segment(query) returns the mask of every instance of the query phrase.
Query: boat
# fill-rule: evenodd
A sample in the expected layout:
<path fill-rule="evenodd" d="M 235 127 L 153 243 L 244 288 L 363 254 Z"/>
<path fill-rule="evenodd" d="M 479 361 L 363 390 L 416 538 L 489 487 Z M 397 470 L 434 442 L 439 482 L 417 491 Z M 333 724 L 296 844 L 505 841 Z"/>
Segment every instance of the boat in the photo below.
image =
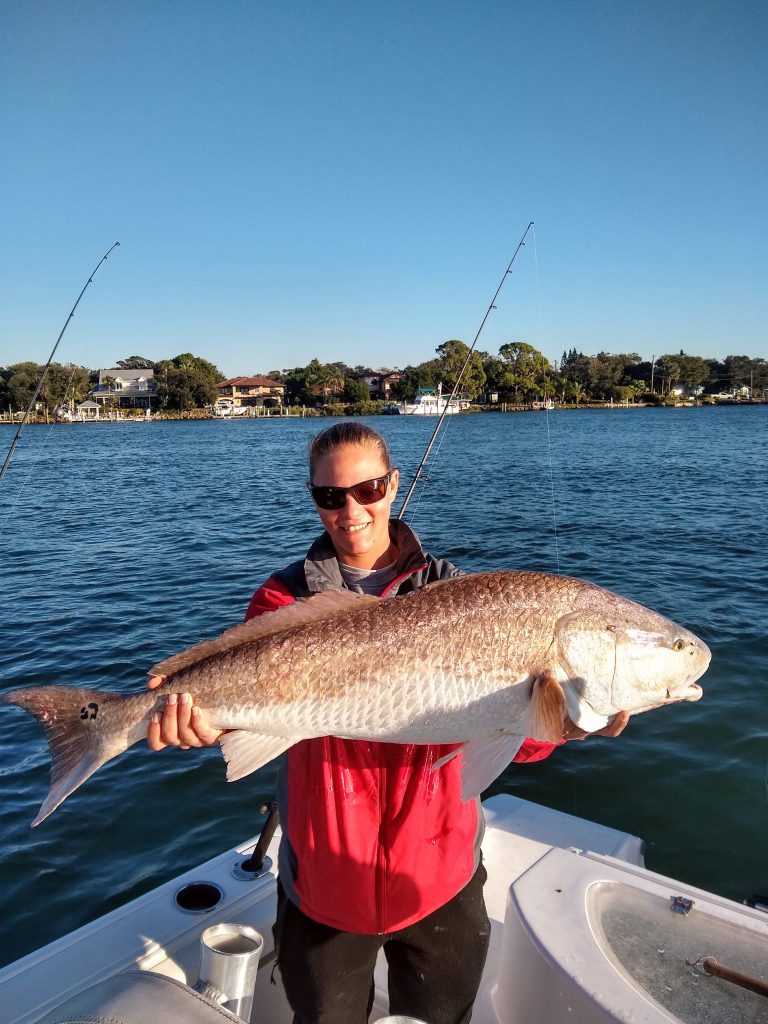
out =
<path fill-rule="evenodd" d="M 472 1019 L 474 1024 L 675 1024 L 707 1021 L 735 1024 L 768 1020 L 768 1002 L 763 996 L 706 972 L 708 956 L 768 989 L 768 915 L 762 910 L 745 906 L 645 869 L 641 838 L 509 795 L 497 795 L 483 803 L 487 823 L 482 852 L 488 873 L 485 894 L 492 925 L 490 950 Z M 216 925 L 240 926 L 240 932 L 263 936 L 250 1018 L 254 1024 L 288 1024 L 292 1019 L 276 967 L 271 927 L 275 916 L 278 830 L 270 842 L 260 872 L 247 871 L 255 837 L 0 970 L 0 1002 L 4 1024 L 83 1024 L 110 1019 L 129 1024 L 183 1020 L 188 1024 L 236 1023 L 242 1019 L 220 1004 L 223 995 L 199 984 L 201 934 Z M 386 961 L 380 956 L 375 975 L 374 1022 L 388 1014 Z"/>
<path fill-rule="evenodd" d="M 233 399 L 224 397 L 219 397 L 210 409 L 213 416 L 220 418 L 247 416 L 252 413 L 248 406 L 236 405 Z"/>
<path fill-rule="evenodd" d="M 447 415 L 456 414 L 469 407 L 469 400 L 457 398 L 443 398 L 442 383 L 439 383 L 436 389 L 423 388 L 419 389 L 413 403 L 405 403 L 401 412 L 406 415 L 440 415 L 445 411 Z"/>

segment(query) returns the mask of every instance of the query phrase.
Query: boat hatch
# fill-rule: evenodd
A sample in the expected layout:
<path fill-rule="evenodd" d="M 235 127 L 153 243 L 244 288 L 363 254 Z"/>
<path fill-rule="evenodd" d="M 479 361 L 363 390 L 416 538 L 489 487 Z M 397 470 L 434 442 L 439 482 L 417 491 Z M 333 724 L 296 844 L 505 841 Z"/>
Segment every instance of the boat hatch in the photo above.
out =
<path fill-rule="evenodd" d="M 589 891 L 588 912 L 593 929 L 604 952 L 627 979 L 686 1024 L 699 1024 L 703 1021 L 727 1021 L 731 1024 L 745 1024 L 766 1019 L 766 998 L 693 969 L 689 964 L 703 956 L 714 956 L 719 962 L 747 975 L 768 982 L 768 936 L 715 916 L 702 909 L 698 899 L 687 914 L 672 913 L 669 901 L 659 895 L 624 884 L 605 883 L 592 886 Z"/>

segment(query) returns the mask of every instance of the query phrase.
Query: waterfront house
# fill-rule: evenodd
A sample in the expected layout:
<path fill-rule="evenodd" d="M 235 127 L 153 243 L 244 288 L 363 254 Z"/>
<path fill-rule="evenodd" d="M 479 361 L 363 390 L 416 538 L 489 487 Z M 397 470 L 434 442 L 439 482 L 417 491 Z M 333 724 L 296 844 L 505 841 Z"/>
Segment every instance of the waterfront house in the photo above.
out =
<path fill-rule="evenodd" d="M 382 369 L 377 371 L 367 370 L 355 378 L 368 387 L 371 399 L 382 399 L 387 401 L 392 398 L 392 386 L 402 378 L 402 373 L 397 370 L 391 371 Z"/>
<path fill-rule="evenodd" d="M 258 376 L 254 377 L 237 377 L 221 381 L 215 385 L 218 397 L 217 402 L 221 400 L 227 400 L 226 404 L 234 407 L 249 406 L 277 407 L 283 404 L 285 385 L 266 377 Z"/>
<path fill-rule="evenodd" d="M 102 407 L 151 409 L 152 398 L 155 397 L 154 371 L 150 368 L 130 369 L 110 368 L 98 370 L 98 383 L 91 393 L 91 398 Z"/>
<path fill-rule="evenodd" d="M 402 373 L 398 370 L 392 371 L 382 371 L 379 380 L 379 389 L 380 397 L 386 400 L 392 399 L 392 387 L 402 379 Z"/>

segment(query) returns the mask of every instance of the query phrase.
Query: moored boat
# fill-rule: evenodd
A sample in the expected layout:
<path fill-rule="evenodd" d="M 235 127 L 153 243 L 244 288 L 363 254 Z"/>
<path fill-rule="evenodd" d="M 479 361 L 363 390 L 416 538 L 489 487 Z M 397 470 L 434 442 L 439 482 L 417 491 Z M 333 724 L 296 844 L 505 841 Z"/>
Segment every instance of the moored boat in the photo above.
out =
<path fill-rule="evenodd" d="M 246 416 L 252 413 L 249 407 L 236 404 L 233 399 L 224 397 L 219 397 L 211 408 L 212 414 L 218 418 L 222 418 Z"/>
<path fill-rule="evenodd" d="M 405 403 L 402 409 L 404 415 L 428 415 L 433 416 L 440 415 L 445 411 L 448 415 L 457 414 L 469 406 L 469 401 L 458 397 L 452 398 L 443 397 L 442 383 L 439 383 L 436 389 L 419 389 L 413 403 Z"/>

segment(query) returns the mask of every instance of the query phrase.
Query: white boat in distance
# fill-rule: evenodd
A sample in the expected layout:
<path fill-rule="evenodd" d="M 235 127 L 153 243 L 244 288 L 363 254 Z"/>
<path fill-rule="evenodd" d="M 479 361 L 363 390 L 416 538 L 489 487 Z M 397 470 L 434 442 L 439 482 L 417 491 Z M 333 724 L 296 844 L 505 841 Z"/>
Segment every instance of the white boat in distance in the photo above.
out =
<path fill-rule="evenodd" d="M 249 406 L 237 406 L 231 398 L 219 397 L 211 408 L 213 415 L 220 418 L 229 417 L 247 416 L 250 412 Z"/>
<path fill-rule="evenodd" d="M 442 383 L 438 383 L 437 389 L 419 389 L 414 403 L 405 403 L 401 410 L 402 414 L 409 415 L 441 415 L 445 409 L 447 415 L 456 414 L 469 407 L 470 402 L 466 399 L 443 397 Z"/>

